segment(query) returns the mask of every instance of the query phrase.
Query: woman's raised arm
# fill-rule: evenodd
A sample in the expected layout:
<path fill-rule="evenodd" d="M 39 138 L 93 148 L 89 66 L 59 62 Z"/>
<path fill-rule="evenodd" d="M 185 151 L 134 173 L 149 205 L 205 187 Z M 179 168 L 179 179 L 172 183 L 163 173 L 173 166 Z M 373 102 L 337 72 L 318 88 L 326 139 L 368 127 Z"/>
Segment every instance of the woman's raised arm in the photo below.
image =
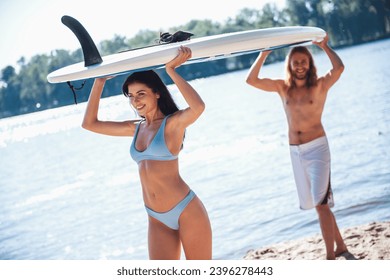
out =
<path fill-rule="evenodd" d="M 88 101 L 82 124 L 83 128 L 97 133 L 114 136 L 133 136 L 135 131 L 135 121 L 124 121 L 120 122 L 110 121 L 102 121 L 98 119 L 98 113 L 100 100 L 101 96 L 105 83 L 108 78 L 96 78 L 93 85 Z"/>

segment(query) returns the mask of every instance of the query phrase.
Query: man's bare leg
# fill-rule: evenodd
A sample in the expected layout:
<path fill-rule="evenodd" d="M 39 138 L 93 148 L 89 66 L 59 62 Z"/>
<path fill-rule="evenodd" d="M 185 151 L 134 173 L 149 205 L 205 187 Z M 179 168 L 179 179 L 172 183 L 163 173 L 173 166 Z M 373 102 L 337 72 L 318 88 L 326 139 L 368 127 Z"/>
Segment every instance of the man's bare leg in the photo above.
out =
<path fill-rule="evenodd" d="M 316 209 L 318 214 L 320 226 L 325 245 L 326 249 L 326 259 L 330 260 L 334 260 L 335 258 L 334 246 L 335 238 L 335 223 L 333 214 L 332 214 L 328 205 L 318 205 L 320 206 L 316 206 Z"/>
<path fill-rule="evenodd" d="M 335 257 L 337 257 L 341 255 L 343 253 L 348 252 L 348 250 L 346 244 L 345 244 L 338 227 L 333 213 L 331 212 L 333 218 L 334 224 L 334 228 L 335 240 L 336 244 Z"/>

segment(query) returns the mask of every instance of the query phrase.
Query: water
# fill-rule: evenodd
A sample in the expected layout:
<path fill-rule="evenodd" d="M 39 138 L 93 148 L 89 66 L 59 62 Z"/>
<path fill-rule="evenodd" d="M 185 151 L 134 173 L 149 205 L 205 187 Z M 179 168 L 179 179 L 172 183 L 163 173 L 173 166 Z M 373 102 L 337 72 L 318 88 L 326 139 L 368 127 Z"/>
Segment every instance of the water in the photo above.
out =
<path fill-rule="evenodd" d="M 94 134 L 80 128 L 85 103 L 32 114 L 0 120 L 0 259 L 147 259 L 147 218 L 143 205 L 136 164 L 129 157 L 130 138 L 116 138 Z M 320 233 L 315 211 L 300 211 L 289 156 L 286 121 L 280 100 L 276 94 L 259 92 L 244 83 L 246 70 L 190 82 L 206 101 L 207 109 L 198 121 L 187 130 L 185 145 L 180 157 L 181 175 L 204 202 L 211 220 L 213 231 L 213 254 L 215 259 L 241 259 L 248 250 L 283 241 Z M 390 67 L 386 60 L 390 55 L 390 39 L 344 49 L 337 51 L 347 67 L 340 81 L 330 90 L 324 114 L 324 125 L 327 131 L 332 155 L 332 179 L 335 201 L 334 212 L 341 228 L 390 219 L 390 79 Z M 122 95 L 102 100 L 102 118 L 122 120 L 133 117 L 134 113 Z M 265 76 L 283 77 L 283 63 L 277 63 L 263 68 Z M 320 53 L 315 55 L 318 71 L 322 74 L 331 67 L 327 57 Z M 175 90 L 171 88 L 177 102 L 183 106 L 183 101 Z"/>

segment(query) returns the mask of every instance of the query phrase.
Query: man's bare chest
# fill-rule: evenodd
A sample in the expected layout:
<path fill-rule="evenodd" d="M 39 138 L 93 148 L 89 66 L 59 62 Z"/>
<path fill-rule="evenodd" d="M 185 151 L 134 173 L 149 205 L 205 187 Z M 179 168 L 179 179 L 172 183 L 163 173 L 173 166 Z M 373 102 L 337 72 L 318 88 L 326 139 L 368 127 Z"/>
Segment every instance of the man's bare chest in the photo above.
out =
<path fill-rule="evenodd" d="M 305 88 L 301 88 L 291 89 L 287 90 L 283 97 L 283 102 L 285 107 L 305 107 L 309 108 L 316 107 L 323 107 L 325 100 L 326 95 L 319 92 L 319 88 L 314 87 L 310 88 L 303 87 Z"/>
<path fill-rule="evenodd" d="M 315 94 L 311 91 L 308 89 L 303 89 L 299 90 L 291 90 L 286 93 L 284 100 L 285 105 L 288 106 L 309 106 L 313 104 L 316 100 Z"/>
<path fill-rule="evenodd" d="M 308 118 L 310 119 L 316 116 L 321 116 L 323 109 L 325 100 L 321 94 L 314 89 L 302 88 L 296 90 L 291 90 L 286 93 L 283 97 L 283 105 L 286 112 L 290 117 L 294 118 L 304 119 Z"/>

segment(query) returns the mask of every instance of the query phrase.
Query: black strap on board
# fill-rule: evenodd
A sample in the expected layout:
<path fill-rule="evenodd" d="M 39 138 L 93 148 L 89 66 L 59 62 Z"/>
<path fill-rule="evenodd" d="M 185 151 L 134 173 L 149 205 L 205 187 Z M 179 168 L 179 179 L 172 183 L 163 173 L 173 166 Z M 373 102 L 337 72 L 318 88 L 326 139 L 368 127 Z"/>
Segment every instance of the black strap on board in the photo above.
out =
<path fill-rule="evenodd" d="M 77 90 L 81 90 L 84 86 L 86 81 L 85 79 L 81 86 L 77 88 L 73 86 L 70 82 L 71 81 L 67 81 L 67 83 L 73 94 L 75 104 L 77 104 L 77 99 L 76 92 Z"/>
<path fill-rule="evenodd" d="M 182 31 L 178 31 L 173 34 L 167 33 L 169 32 L 160 33 L 160 38 L 157 40 L 159 44 L 163 44 L 179 42 L 185 41 L 191 39 L 189 38 L 195 34 L 191 34 L 193 33 Z"/>

